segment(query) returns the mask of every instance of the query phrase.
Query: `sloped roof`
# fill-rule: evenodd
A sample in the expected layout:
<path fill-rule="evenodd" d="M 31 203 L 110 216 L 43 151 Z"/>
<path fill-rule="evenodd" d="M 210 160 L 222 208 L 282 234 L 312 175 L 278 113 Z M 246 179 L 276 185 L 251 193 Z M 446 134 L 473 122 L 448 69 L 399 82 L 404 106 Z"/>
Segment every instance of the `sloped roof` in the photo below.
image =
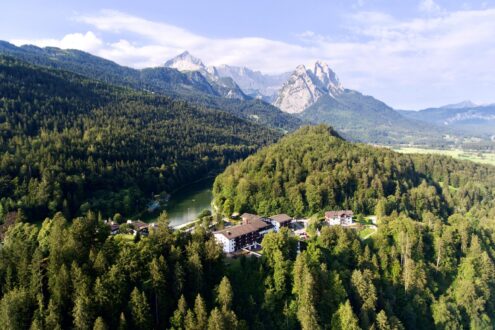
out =
<path fill-rule="evenodd" d="M 349 210 L 341 210 L 337 211 L 329 211 L 325 212 L 325 217 L 328 218 L 342 217 L 349 216 L 353 216 L 353 211 Z"/>
<path fill-rule="evenodd" d="M 258 219 L 253 219 L 248 223 L 226 228 L 221 230 L 214 233 L 221 234 L 229 239 L 233 239 L 250 233 L 255 232 L 270 226 L 270 225 L 263 221 Z"/>
<path fill-rule="evenodd" d="M 270 219 L 279 223 L 284 223 L 288 222 L 292 220 L 292 218 L 286 214 L 278 214 L 270 217 Z"/>
<path fill-rule="evenodd" d="M 252 221 L 260 220 L 261 222 L 262 218 L 260 216 L 253 214 L 247 213 L 243 213 L 241 216 L 242 220 L 246 223 L 248 223 Z"/>

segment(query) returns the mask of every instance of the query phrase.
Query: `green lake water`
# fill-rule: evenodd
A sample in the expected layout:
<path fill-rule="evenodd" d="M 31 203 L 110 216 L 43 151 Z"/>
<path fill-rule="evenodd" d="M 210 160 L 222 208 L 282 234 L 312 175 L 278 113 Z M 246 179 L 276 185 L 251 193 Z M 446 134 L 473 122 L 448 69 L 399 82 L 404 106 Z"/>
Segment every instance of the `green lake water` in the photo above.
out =
<path fill-rule="evenodd" d="M 211 210 L 213 179 L 206 179 L 193 184 L 189 185 L 174 193 L 170 199 L 166 208 L 171 226 L 176 226 L 195 220 L 198 215 L 205 209 Z"/>

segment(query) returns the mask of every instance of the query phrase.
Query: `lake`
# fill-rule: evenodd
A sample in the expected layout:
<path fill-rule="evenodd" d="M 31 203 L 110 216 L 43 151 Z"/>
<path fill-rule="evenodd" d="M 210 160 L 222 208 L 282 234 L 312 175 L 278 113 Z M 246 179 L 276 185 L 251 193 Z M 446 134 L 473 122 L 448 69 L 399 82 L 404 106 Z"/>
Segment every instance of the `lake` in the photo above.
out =
<path fill-rule="evenodd" d="M 187 186 L 179 190 L 172 195 L 165 209 L 167 211 L 169 220 L 171 226 L 176 226 L 195 220 L 198 215 L 205 209 L 211 210 L 213 179 L 205 179 Z"/>

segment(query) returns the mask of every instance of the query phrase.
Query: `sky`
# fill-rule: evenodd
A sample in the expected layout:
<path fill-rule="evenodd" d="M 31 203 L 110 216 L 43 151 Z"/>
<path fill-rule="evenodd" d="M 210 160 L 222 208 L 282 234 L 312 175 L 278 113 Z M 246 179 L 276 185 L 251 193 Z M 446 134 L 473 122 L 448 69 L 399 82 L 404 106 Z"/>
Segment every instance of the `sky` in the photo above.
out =
<path fill-rule="evenodd" d="M 495 0 L 479 1 L 415 0 L 287 0 L 283 1 L 255 0 L 246 1 L 224 0 L 127 1 L 105 0 L 65 1 L 45 0 L 0 1 L 0 39 L 19 45 L 25 44 L 80 49 L 130 67 L 140 68 L 161 65 L 167 60 L 186 50 L 208 65 L 226 64 L 244 66 L 267 73 L 291 72 L 299 64 L 311 65 L 315 60 L 325 61 L 336 72 L 344 86 L 375 97 L 397 109 L 420 109 L 471 100 L 479 104 L 495 103 Z"/>

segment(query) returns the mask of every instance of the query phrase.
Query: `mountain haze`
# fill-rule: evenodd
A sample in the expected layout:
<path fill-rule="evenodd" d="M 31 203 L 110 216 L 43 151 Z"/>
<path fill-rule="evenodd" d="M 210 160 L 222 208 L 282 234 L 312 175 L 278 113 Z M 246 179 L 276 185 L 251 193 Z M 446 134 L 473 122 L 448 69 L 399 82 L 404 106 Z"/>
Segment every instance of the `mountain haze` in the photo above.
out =
<path fill-rule="evenodd" d="M 278 74 L 265 74 L 259 71 L 252 70 L 246 67 L 241 67 L 225 65 L 222 65 L 215 67 L 217 73 L 222 77 L 231 77 L 247 95 L 265 100 L 268 102 L 273 102 L 278 93 L 279 90 L 283 84 L 288 78 L 290 74 L 289 72 Z"/>
<path fill-rule="evenodd" d="M 462 102 L 462 104 L 449 105 L 438 108 L 433 108 L 417 111 L 399 111 L 404 116 L 413 119 L 448 128 L 466 134 L 481 136 L 486 135 L 495 135 L 495 104 L 482 106 L 479 106 L 471 102 Z"/>

